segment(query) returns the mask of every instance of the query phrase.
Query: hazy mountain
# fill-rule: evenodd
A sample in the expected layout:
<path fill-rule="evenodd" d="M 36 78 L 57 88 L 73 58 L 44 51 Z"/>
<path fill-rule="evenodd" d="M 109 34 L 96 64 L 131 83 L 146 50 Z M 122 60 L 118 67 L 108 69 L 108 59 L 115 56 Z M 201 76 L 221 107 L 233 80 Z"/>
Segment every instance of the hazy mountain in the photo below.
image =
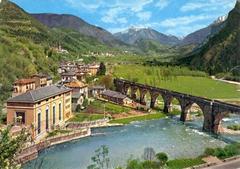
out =
<path fill-rule="evenodd" d="M 164 45 L 175 45 L 179 43 L 180 41 L 177 37 L 173 36 L 170 36 L 160 33 L 157 31 L 153 29 L 149 28 L 136 28 L 132 27 L 128 29 L 128 30 L 114 34 L 115 37 L 124 42 L 132 45 L 136 43 L 137 41 L 142 40 L 152 40 L 160 43 Z"/>
<path fill-rule="evenodd" d="M 204 28 L 201 29 L 189 34 L 181 41 L 180 45 L 192 45 L 190 44 L 198 45 L 203 43 L 210 37 L 217 33 L 223 28 L 224 24 L 224 21 L 228 18 L 225 16 L 221 17 L 220 17 L 210 25 L 208 27 Z"/>
<path fill-rule="evenodd" d="M 240 28 L 239 30 L 240 24 L 240 1 L 237 1 L 235 7 L 229 14 L 227 19 L 224 23 L 224 25 L 218 33 L 209 38 L 209 40 L 196 51 L 187 57 L 180 60 L 180 63 L 190 65 L 194 68 L 196 68 L 207 71 L 211 74 L 222 72 L 232 72 L 233 68 L 240 65 Z"/>
<path fill-rule="evenodd" d="M 88 23 L 80 18 L 76 16 L 65 14 L 60 15 L 58 14 L 49 14 L 44 13 L 40 14 L 33 14 L 31 15 L 45 25 L 51 28 L 65 28 L 74 30 L 79 32 L 85 35 L 96 38 L 97 39 L 101 42 L 110 46 L 119 46 L 124 45 L 124 43 L 116 39 L 111 33 L 107 31 L 102 28 L 94 26 Z"/>

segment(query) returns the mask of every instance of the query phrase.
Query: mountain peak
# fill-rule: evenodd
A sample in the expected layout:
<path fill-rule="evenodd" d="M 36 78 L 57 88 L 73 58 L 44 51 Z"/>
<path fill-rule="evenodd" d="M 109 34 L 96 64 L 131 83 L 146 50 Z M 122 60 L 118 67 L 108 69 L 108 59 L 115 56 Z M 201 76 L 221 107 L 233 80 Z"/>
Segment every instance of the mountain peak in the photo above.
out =
<path fill-rule="evenodd" d="M 170 35 L 169 36 L 159 32 L 149 27 L 144 28 L 136 27 L 130 27 L 130 28 L 122 32 L 121 32 L 114 34 L 115 37 L 124 42 L 131 45 L 136 43 L 137 41 L 142 40 L 151 40 L 156 41 L 162 44 L 167 45 L 176 45 L 179 41 L 179 39 L 177 37 Z"/>

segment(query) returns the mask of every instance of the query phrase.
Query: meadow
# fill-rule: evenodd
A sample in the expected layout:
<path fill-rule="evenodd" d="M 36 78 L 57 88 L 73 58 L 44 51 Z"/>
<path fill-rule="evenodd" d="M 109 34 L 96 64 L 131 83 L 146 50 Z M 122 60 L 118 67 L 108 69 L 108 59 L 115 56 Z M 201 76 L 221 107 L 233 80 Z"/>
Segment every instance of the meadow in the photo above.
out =
<path fill-rule="evenodd" d="M 114 77 L 122 78 L 127 79 L 132 81 L 168 89 L 174 91 L 200 96 L 213 99 L 232 99 L 239 100 L 240 98 L 239 86 L 218 81 L 211 79 L 206 73 L 198 71 L 192 71 L 187 68 L 183 67 L 170 67 L 160 66 L 156 67 L 152 66 L 146 66 L 140 65 L 130 64 L 128 65 L 119 65 L 114 67 L 111 71 Z"/>

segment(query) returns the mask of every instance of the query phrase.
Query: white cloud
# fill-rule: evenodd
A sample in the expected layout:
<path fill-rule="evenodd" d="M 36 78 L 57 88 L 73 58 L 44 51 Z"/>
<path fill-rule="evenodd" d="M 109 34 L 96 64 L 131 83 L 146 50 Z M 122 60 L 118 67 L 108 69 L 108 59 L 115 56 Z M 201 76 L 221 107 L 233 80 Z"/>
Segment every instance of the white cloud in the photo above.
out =
<path fill-rule="evenodd" d="M 116 4 L 114 5 L 116 6 L 126 8 L 132 11 L 133 12 L 139 12 L 143 10 L 145 6 L 146 6 L 152 3 L 154 1 L 152 0 L 136 0 L 138 1 L 134 0 L 118 0 Z"/>
<path fill-rule="evenodd" d="M 141 12 L 137 13 L 137 17 L 142 21 L 147 21 L 151 18 L 152 14 L 151 12 L 147 11 L 143 12 Z"/>
<path fill-rule="evenodd" d="M 92 0 L 90 4 L 88 0 L 65 0 L 66 3 L 72 7 L 77 9 L 82 8 L 83 8 L 90 11 L 94 11 L 99 8 L 99 7 L 103 5 L 103 1 L 99 0 Z"/>
<path fill-rule="evenodd" d="M 170 0 L 158 0 L 158 1 L 155 6 L 162 10 L 163 9 L 167 7 L 170 3 Z"/>
<path fill-rule="evenodd" d="M 116 23 L 114 24 L 118 23 L 123 24 L 127 23 L 127 19 L 124 17 L 120 17 L 121 11 L 124 10 L 124 9 L 120 7 L 115 7 L 117 8 L 113 8 L 108 11 L 107 11 L 106 15 L 101 18 L 102 21 L 106 23 Z"/>
<path fill-rule="evenodd" d="M 185 26 L 198 21 L 202 21 L 204 20 L 216 18 L 216 16 L 214 15 L 191 15 L 189 16 L 185 16 L 181 17 L 171 18 L 165 20 L 161 22 L 160 22 L 159 26 L 166 27 L 172 27 Z"/>

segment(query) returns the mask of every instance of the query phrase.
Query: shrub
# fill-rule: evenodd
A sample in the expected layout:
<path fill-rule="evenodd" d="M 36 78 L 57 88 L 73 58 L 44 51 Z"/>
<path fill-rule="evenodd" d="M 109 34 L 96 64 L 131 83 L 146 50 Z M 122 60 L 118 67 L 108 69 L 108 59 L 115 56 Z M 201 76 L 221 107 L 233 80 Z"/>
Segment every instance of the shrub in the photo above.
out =
<path fill-rule="evenodd" d="M 161 152 L 161 153 L 156 154 L 156 158 L 159 160 L 160 164 L 161 165 L 165 165 L 168 160 L 168 157 L 166 153 Z"/>

